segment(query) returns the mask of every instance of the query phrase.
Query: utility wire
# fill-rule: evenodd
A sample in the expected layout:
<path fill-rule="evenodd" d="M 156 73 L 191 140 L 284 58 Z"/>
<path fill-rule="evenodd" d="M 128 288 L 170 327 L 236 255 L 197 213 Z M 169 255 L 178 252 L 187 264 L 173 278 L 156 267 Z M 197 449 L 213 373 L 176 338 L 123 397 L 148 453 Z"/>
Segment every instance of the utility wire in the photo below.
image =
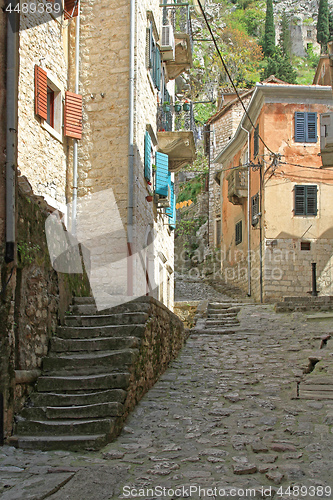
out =
<path fill-rule="evenodd" d="M 239 101 L 240 101 L 245 113 L 249 120 L 253 128 L 256 128 L 251 118 L 248 113 L 243 101 L 235 85 L 227 67 L 225 63 L 219 48 L 216 41 L 215 37 L 208 21 L 200 0 L 197 0 L 201 11 L 203 15 L 204 19 L 213 41 L 218 54 L 221 60 L 224 69 L 230 81 Z M 262 143 L 274 157 L 276 155 L 266 144 L 260 135 L 258 133 L 258 136 Z"/>

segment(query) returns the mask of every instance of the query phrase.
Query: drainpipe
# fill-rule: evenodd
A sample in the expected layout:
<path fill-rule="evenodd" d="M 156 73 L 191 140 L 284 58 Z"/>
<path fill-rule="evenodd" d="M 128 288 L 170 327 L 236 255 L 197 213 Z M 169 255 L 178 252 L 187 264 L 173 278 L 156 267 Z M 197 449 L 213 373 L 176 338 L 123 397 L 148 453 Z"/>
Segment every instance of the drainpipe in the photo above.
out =
<path fill-rule="evenodd" d="M 127 235 L 128 257 L 128 295 L 133 295 L 133 279 L 132 275 L 133 271 L 132 255 L 133 251 L 133 227 L 134 183 L 134 58 L 135 36 L 135 0 L 130 0 L 130 36 L 129 87 L 129 121 L 128 158 L 128 201 L 127 224 Z"/>
<path fill-rule="evenodd" d="M 7 118 L 6 131 L 6 238 L 5 261 L 7 263 L 13 262 L 15 258 L 16 226 L 16 181 L 17 159 L 17 121 L 18 77 L 19 50 L 18 50 L 19 16 L 17 12 L 11 12 L 7 14 L 7 56 L 6 79 L 6 108 Z"/>
<path fill-rule="evenodd" d="M 250 194 L 250 132 L 241 125 L 242 130 L 248 133 L 248 156 L 247 187 L 247 217 L 248 221 L 247 228 L 247 237 L 248 255 L 247 259 L 248 263 L 248 292 L 247 294 L 250 298 L 251 294 L 251 263 L 250 242 L 251 244 L 250 237 L 250 217 L 251 213 Z"/>
<path fill-rule="evenodd" d="M 72 234 L 75 235 L 76 233 L 77 203 L 78 179 L 78 140 L 74 138 L 73 161 L 73 187 L 72 210 Z M 80 32 L 80 0 L 77 0 L 78 16 L 77 14 L 76 21 L 75 48 L 75 93 L 78 94 L 79 92 L 79 66 Z"/>
<path fill-rule="evenodd" d="M 260 229 L 259 227 L 260 235 L 259 257 L 260 261 L 260 303 L 263 303 L 263 265 L 262 258 L 263 260 L 262 243 L 262 218 L 263 214 L 262 199 L 262 193 L 263 177 L 262 166 L 260 163 L 260 170 L 259 168 L 260 178 L 260 191 L 259 200 L 260 208 L 259 206 L 260 219 L 259 217 L 260 225 Z"/>

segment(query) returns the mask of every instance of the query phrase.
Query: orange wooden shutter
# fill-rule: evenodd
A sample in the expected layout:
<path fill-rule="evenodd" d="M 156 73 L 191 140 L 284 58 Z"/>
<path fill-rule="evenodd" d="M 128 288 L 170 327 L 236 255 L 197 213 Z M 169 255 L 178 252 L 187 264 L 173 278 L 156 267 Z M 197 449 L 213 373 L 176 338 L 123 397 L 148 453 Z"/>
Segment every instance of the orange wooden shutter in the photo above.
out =
<path fill-rule="evenodd" d="M 82 96 L 68 91 L 65 94 L 65 102 L 64 125 L 64 135 L 72 138 L 81 139 L 82 135 Z"/>
<path fill-rule="evenodd" d="M 76 17 L 78 14 L 78 0 L 65 0 L 64 3 L 64 18 L 67 19 L 71 18 L 72 17 Z"/>
<path fill-rule="evenodd" d="M 39 66 L 35 65 L 35 114 L 46 120 L 47 118 L 47 73 Z"/>

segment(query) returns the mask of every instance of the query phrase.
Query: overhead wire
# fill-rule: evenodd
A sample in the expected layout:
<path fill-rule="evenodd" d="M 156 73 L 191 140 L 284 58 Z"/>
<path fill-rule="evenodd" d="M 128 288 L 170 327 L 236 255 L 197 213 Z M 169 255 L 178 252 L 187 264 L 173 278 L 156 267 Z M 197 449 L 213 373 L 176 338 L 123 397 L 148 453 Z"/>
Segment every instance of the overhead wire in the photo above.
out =
<path fill-rule="evenodd" d="M 245 113 L 248 118 L 253 129 L 255 128 L 255 124 L 254 124 L 240 95 L 237 88 L 234 83 L 229 71 L 223 58 L 215 37 L 208 21 L 200 0 L 197 0 L 201 11 L 208 29 L 211 36 L 217 52 L 221 60 L 224 69 L 230 81 L 239 101 L 240 101 Z M 266 149 L 274 156 L 276 155 L 267 145 L 260 135 L 258 133 L 258 137 Z"/>

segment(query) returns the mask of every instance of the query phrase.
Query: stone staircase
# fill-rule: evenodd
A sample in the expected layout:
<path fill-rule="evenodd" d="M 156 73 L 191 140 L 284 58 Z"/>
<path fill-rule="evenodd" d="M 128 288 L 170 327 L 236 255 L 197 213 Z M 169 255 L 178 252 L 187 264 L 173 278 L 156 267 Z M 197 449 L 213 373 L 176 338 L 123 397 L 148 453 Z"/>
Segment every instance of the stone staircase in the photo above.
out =
<path fill-rule="evenodd" d="M 240 308 L 237 303 L 227 302 L 216 302 L 212 303 L 208 303 L 205 317 L 203 318 L 199 317 L 194 328 L 192 331 L 193 333 L 214 334 L 235 333 L 236 329 L 240 324 L 237 318 Z"/>
<path fill-rule="evenodd" d="M 285 312 L 289 312 L 298 311 L 302 312 L 311 311 L 333 311 L 333 296 L 317 296 L 317 297 L 309 295 L 310 296 L 289 296 L 283 297 L 283 300 L 275 304 L 275 311 L 284 313 Z"/>
<path fill-rule="evenodd" d="M 77 298 L 65 320 L 64 325 L 57 328 L 56 336 L 52 338 L 48 356 L 43 360 L 42 374 L 37 380 L 36 391 L 32 393 L 24 409 L 16 418 L 14 433 L 10 440 L 11 444 L 21 448 L 48 449 L 98 449 L 118 434 L 125 418 L 131 375 L 138 359 L 140 345 L 151 310 L 153 299 L 148 297 L 141 301 L 132 301 L 101 313 L 97 312 L 92 298 Z M 173 316 L 164 306 L 154 301 L 161 307 Z"/>

